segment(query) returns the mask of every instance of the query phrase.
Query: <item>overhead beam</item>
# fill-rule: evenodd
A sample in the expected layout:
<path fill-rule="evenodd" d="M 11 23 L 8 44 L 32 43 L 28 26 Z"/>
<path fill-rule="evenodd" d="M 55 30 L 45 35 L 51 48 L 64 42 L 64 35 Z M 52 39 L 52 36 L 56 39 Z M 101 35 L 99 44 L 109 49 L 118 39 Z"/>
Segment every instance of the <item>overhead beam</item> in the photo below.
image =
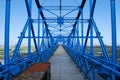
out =
<path fill-rule="evenodd" d="M 35 0 L 37 6 L 40 11 L 40 14 L 43 20 L 45 20 L 45 17 L 42 10 L 42 6 L 40 5 L 39 0 Z M 43 21 L 45 25 L 46 32 L 50 34 L 48 35 L 52 36 L 50 32 L 49 32 L 48 25 L 46 21 Z"/>
<path fill-rule="evenodd" d="M 82 12 L 81 12 L 86 2 L 86 0 L 83 0 L 80 6 L 79 7 L 79 11 L 77 15 L 75 23 L 73 24 L 73 28 L 71 33 L 70 35 L 70 37 L 72 33 L 74 33 L 77 23 L 79 19 Z"/>

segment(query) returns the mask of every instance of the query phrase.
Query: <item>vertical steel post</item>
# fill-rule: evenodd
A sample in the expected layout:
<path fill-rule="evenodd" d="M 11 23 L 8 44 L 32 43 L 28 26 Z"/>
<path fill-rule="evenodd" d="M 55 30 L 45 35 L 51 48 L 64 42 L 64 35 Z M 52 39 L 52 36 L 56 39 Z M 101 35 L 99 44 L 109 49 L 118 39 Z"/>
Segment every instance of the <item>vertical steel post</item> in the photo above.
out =
<path fill-rule="evenodd" d="M 79 42 L 79 20 L 77 23 L 77 47 L 81 46 L 80 45 Z"/>
<path fill-rule="evenodd" d="M 75 39 L 71 38 L 71 48 L 73 48 L 73 44 L 74 40 Z M 74 32 L 71 36 L 72 38 L 74 36 Z"/>
<path fill-rule="evenodd" d="M 61 7 L 62 1 L 60 0 L 60 19 L 61 17 L 61 9 L 62 5 Z"/>
<path fill-rule="evenodd" d="M 93 55 L 93 31 L 92 22 L 93 16 L 91 16 L 92 10 L 92 6 L 93 8 L 92 3 L 93 5 L 93 0 L 89 0 L 90 13 L 90 24 L 89 22 L 90 26 L 90 55 Z M 95 80 L 95 75 L 94 68 L 92 68 L 90 72 L 91 80 Z"/>
<path fill-rule="evenodd" d="M 81 26 L 81 38 L 82 36 L 81 41 L 81 45 L 82 49 L 81 47 L 83 53 L 83 44 L 84 46 L 83 42 L 84 38 L 83 39 L 84 33 L 83 25 L 84 27 L 83 22 L 83 12 L 82 10 L 81 19 L 82 19 Z"/>
<path fill-rule="evenodd" d="M 31 52 L 31 21 L 30 22 L 28 28 L 28 54 L 32 53 Z M 31 11 L 32 7 L 32 0 L 29 0 L 29 5 L 28 5 L 30 12 L 30 16 L 28 16 L 30 20 L 31 20 L 31 15 L 32 11 L 31 13 L 32 9 Z"/>
<path fill-rule="evenodd" d="M 40 21 L 38 21 L 38 52 L 39 54 L 41 50 L 40 49 Z M 40 20 L 40 11 L 39 13 L 40 10 L 38 8 L 38 20 Z"/>
<path fill-rule="evenodd" d="M 61 31 L 61 25 L 62 27 L 61 20 L 61 5 L 62 1 L 60 0 L 60 20 L 59 18 L 60 22 L 60 33 Z M 60 40 L 61 42 L 61 37 Z"/>
<path fill-rule="evenodd" d="M 90 54 L 93 55 L 93 30 L 91 21 L 92 19 L 91 14 L 92 8 L 92 4 L 93 0 L 89 0 L 90 10 Z"/>
<path fill-rule="evenodd" d="M 44 27 L 44 20 L 42 20 L 42 49 L 44 50 L 45 43 L 44 42 L 44 30 L 45 32 Z"/>
<path fill-rule="evenodd" d="M 4 49 L 4 64 L 7 64 L 9 61 L 9 32 L 10 28 L 9 30 L 10 26 L 10 8 L 11 0 L 6 0 L 6 6 L 5 19 L 5 39 L 4 46 L 5 44 Z"/>
<path fill-rule="evenodd" d="M 116 64 L 116 17 L 115 4 L 115 0 L 110 0 L 111 10 L 111 23 L 112 37 L 112 62 Z M 111 74 L 112 75 L 111 78 L 113 80 L 115 80 L 115 76 Z M 113 66 L 113 68 L 114 68 L 114 67 Z"/>
<path fill-rule="evenodd" d="M 111 6 L 111 26 L 112 30 L 111 28 L 112 32 L 112 62 L 116 64 L 116 19 L 115 6 L 115 0 L 110 0 Z"/>

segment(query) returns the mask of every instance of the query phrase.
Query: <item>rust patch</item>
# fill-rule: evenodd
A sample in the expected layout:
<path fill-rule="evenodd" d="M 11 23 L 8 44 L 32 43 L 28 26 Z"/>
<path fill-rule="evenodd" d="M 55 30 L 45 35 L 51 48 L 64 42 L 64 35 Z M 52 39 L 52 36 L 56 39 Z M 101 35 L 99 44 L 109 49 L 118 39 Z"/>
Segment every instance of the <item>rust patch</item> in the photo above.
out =
<path fill-rule="evenodd" d="M 34 64 L 26 70 L 24 71 L 28 73 L 35 72 L 46 72 L 49 67 L 50 67 L 50 63 L 46 62 L 48 63 L 36 63 Z"/>
<path fill-rule="evenodd" d="M 48 62 L 44 63 L 36 63 L 31 66 L 20 74 L 21 75 L 16 76 L 13 80 L 42 80 L 45 76 L 46 73 L 50 74 L 50 70 L 49 72 L 50 68 L 50 63 Z M 46 74 L 46 76 L 47 76 L 47 75 Z"/>

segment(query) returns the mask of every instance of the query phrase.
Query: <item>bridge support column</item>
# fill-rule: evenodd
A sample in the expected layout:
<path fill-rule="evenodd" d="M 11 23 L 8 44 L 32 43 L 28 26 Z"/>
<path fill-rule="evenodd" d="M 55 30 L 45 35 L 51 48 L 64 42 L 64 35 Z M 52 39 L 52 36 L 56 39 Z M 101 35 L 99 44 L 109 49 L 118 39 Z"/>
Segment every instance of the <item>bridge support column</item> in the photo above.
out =
<path fill-rule="evenodd" d="M 116 60 L 117 56 L 116 58 L 116 52 L 117 54 L 116 49 L 116 15 L 115 11 L 116 13 L 115 8 L 115 0 L 110 0 L 111 10 L 111 28 L 112 32 L 111 30 L 112 34 L 112 62 L 116 64 L 117 63 Z M 115 80 L 115 77 L 112 73 L 111 79 L 112 77 L 112 80 Z M 114 68 L 114 67 L 113 66 L 113 68 Z"/>
<path fill-rule="evenodd" d="M 90 54 L 93 55 L 93 30 L 92 23 L 90 20 L 90 38 L 91 36 L 90 41 Z M 91 0 L 89 1 L 90 5 L 89 3 L 90 7 L 90 18 L 92 21 L 93 17 L 94 16 L 91 16 L 92 11 L 91 13 L 92 10 L 92 6 L 93 0 Z"/>
<path fill-rule="evenodd" d="M 115 0 L 110 0 L 111 4 L 111 26 L 112 30 L 111 28 L 112 32 L 112 62 L 115 63 L 116 63 L 116 19 L 115 6 Z"/>
<path fill-rule="evenodd" d="M 31 19 L 32 15 L 31 17 L 32 13 L 31 15 L 32 11 L 31 13 L 32 9 L 31 11 L 32 7 L 32 0 L 29 0 L 29 5 L 28 5 L 30 12 L 30 16 L 28 16 L 30 20 L 30 21 L 28 29 L 28 54 L 31 54 L 31 21 L 32 17 Z"/>
<path fill-rule="evenodd" d="M 9 32 L 10 28 L 9 30 L 10 26 L 10 8 L 11 0 L 6 0 L 6 6 L 5 19 L 5 39 L 4 46 L 5 44 L 4 49 L 4 64 L 7 64 L 9 61 Z"/>
<path fill-rule="evenodd" d="M 40 28 L 41 30 L 40 26 L 40 22 L 38 22 L 38 53 L 42 52 L 41 51 L 40 44 L 40 37 L 39 39 L 40 35 Z M 38 8 L 38 19 L 40 19 L 40 13 L 39 15 L 40 11 Z"/>

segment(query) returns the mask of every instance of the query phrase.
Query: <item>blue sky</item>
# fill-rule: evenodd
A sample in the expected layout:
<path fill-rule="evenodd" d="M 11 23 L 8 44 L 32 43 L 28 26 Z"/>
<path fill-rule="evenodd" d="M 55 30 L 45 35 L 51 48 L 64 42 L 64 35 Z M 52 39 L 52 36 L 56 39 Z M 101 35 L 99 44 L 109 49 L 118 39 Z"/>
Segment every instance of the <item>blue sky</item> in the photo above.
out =
<path fill-rule="evenodd" d="M 23 28 L 27 18 L 27 14 L 25 5 L 24 0 L 11 0 L 11 14 L 10 31 L 10 45 L 15 45 L 17 43 L 18 39 L 18 37 Z M 103 36 L 103 40 L 105 44 L 109 44 L 110 46 L 111 42 L 111 25 L 110 4 L 110 0 L 97 0 L 95 11 L 94 18 L 98 27 L 99 31 L 100 31 L 102 36 Z M 5 19 L 4 21 L 5 17 L 5 0 L 0 0 L 0 45 L 3 45 L 4 43 L 4 29 Z M 117 44 L 120 44 L 120 35 L 119 37 L 120 31 L 119 32 L 120 28 L 120 0 L 115 0 L 116 2 L 116 12 L 117 34 Z M 82 1 L 80 0 L 71 0 L 71 2 L 68 0 L 61 0 L 65 2 L 62 2 L 63 6 L 65 4 L 70 5 L 74 5 L 78 6 L 78 2 L 79 3 Z M 41 3 L 44 5 L 51 5 L 51 0 L 41 0 Z M 88 12 L 88 7 L 87 5 L 89 4 L 89 0 L 87 0 L 86 9 L 84 11 L 84 19 L 87 16 Z M 52 4 L 55 5 L 59 4 L 58 0 L 53 0 Z M 36 8 L 34 1 L 34 0 L 33 1 L 33 13 L 31 14 L 36 14 L 34 10 L 34 8 Z M 35 16 L 33 15 L 33 17 L 37 17 Z"/>

